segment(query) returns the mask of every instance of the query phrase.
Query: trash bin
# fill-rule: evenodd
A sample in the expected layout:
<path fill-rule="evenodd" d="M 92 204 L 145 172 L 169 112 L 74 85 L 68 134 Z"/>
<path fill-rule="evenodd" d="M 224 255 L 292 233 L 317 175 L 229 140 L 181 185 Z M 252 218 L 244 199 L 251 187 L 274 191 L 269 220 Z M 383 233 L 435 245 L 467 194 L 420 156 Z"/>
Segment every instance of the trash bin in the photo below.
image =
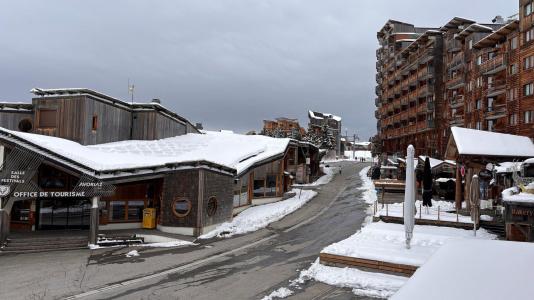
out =
<path fill-rule="evenodd" d="M 154 208 L 145 208 L 143 211 L 143 228 L 152 229 L 156 228 L 156 209 Z"/>

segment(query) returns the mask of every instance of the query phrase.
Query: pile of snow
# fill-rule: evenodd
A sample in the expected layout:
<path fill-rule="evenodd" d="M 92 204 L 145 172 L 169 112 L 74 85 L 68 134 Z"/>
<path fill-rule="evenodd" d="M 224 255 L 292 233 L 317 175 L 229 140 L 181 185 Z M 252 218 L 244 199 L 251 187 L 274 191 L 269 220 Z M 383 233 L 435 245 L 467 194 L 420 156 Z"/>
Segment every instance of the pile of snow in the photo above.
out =
<path fill-rule="evenodd" d="M 377 200 L 377 195 L 375 187 L 372 180 L 367 175 L 368 172 L 370 168 L 370 166 L 363 168 L 359 173 L 360 178 L 362 182 L 362 186 L 358 189 L 363 190 L 364 190 L 363 194 L 363 198 L 366 203 L 371 204 L 375 203 Z"/>
<path fill-rule="evenodd" d="M 405 277 L 372 272 L 367 272 L 352 268 L 341 268 L 325 266 L 319 263 L 319 258 L 310 266 L 310 268 L 301 272 L 298 282 L 302 283 L 307 280 L 311 279 L 331 285 L 340 287 L 351 288 L 353 293 L 359 296 L 385 298 L 389 297 L 399 289 L 408 279 Z"/>
<path fill-rule="evenodd" d="M 422 206 L 422 201 L 418 199 L 415 203 L 417 211 L 415 218 L 417 219 L 434 220 L 438 220 L 438 206 L 439 208 L 439 220 L 443 221 L 456 222 L 457 220 L 457 216 L 454 202 L 437 200 L 432 200 L 432 207 L 428 208 L 428 213 L 426 207 Z M 382 216 L 399 217 L 403 218 L 403 212 L 404 202 L 399 203 L 385 204 L 382 209 L 382 204 L 378 203 L 377 205 L 378 209 L 375 215 L 377 217 Z M 470 216 L 458 215 L 458 222 L 467 223 L 473 223 Z M 485 208 L 484 207 L 481 202 L 481 208 Z"/>
<path fill-rule="evenodd" d="M 278 298 L 285 298 L 292 295 L 294 292 L 289 289 L 285 287 L 280 287 L 282 288 L 277 289 L 267 296 L 263 297 L 262 300 L 272 300 Z"/>
<path fill-rule="evenodd" d="M 311 183 L 307 184 L 294 184 L 293 187 L 310 187 L 322 185 L 329 183 L 333 178 L 336 170 L 338 170 L 338 168 L 328 167 L 324 166 L 326 167 L 323 167 L 323 173 L 326 174 L 322 176 L 315 181 Z"/>
<path fill-rule="evenodd" d="M 424 299 L 482 299 L 486 300 L 497 299 L 532 299 L 534 292 L 534 286 L 529 282 L 534 276 L 534 270 L 529 262 L 534 261 L 534 245 L 530 243 L 524 243 L 505 241 L 471 240 L 458 240 L 448 243 L 435 253 L 410 279 L 391 299 L 409 299 L 413 300 Z"/>
<path fill-rule="evenodd" d="M 131 257 L 135 257 L 140 256 L 140 255 L 137 250 L 133 250 L 129 252 L 125 255 L 125 256 L 129 258 Z"/>
<path fill-rule="evenodd" d="M 438 249 L 446 243 L 452 240 L 463 239 L 496 239 L 496 236 L 488 232 L 484 229 L 479 229 L 475 238 L 472 230 L 468 230 L 445 227 L 415 225 L 410 249 L 405 249 L 405 236 L 404 225 L 379 222 L 375 222 L 368 225 L 355 234 L 348 238 L 325 248 L 321 252 L 337 255 L 403 264 L 414 266 L 422 266 L 430 256 Z"/>
<path fill-rule="evenodd" d="M 245 210 L 235 217 L 234 217 L 232 221 L 223 223 L 213 230 L 199 237 L 199 239 L 206 239 L 216 237 L 229 237 L 238 234 L 242 234 L 258 230 L 266 227 L 271 223 L 279 220 L 298 209 L 314 197 L 318 193 L 311 190 L 297 190 L 295 189 L 290 192 L 296 193 L 296 196 L 288 199 L 273 203 L 252 207 Z"/>
<path fill-rule="evenodd" d="M 245 135 L 222 132 L 213 132 L 207 131 L 202 134 L 189 134 L 157 140 L 132 140 L 87 146 L 81 145 L 72 141 L 60 138 L 36 134 L 13 131 L 1 128 L 0 131 L 8 133 L 74 161 L 94 170 L 101 171 L 135 168 L 145 168 L 163 166 L 167 164 L 206 161 L 219 165 L 234 169 L 239 173 L 256 163 L 284 153 L 291 139 L 283 138 L 279 139 L 260 135 Z"/>
<path fill-rule="evenodd" d="M 188 246 L 195 245 L 197 244 L 188 241 L 178 240 L 173 240 L 175 241 L 163 242 L 151 243 L 141 244 L 137 245 L 140 246 L 147 247 L 162 248 L 166 248 L 175 247 Z"/>

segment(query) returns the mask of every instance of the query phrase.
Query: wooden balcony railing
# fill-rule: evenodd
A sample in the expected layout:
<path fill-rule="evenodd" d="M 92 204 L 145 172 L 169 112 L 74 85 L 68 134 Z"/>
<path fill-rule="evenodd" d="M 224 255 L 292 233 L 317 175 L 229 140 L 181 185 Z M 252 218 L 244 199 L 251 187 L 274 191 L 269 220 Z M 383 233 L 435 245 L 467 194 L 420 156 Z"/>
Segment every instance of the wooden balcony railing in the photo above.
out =
<path fill-rule="evenodd" d="M 506 69 L 507 61 L 507 57 L 502 53 L 497 55 L 491 59 L 486 61 L 482 63 L 479 67 L 480 72 L 484 74 L 490 74 L 499 72 Z"/>

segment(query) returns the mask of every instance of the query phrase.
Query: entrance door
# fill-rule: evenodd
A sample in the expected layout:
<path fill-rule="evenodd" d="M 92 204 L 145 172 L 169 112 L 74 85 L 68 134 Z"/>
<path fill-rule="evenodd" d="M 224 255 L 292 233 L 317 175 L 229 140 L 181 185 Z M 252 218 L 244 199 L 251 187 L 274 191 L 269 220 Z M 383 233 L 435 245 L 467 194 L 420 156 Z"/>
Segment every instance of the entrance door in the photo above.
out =
<path fill-rule="evenodd" d="M 38 200 L 38 212 L 37 228 L 41 230 L 56 229 L 88 229 L 90 221 L 91 204 L 89 200 L 85 199 L 70 199 L 47 199 Z"/>

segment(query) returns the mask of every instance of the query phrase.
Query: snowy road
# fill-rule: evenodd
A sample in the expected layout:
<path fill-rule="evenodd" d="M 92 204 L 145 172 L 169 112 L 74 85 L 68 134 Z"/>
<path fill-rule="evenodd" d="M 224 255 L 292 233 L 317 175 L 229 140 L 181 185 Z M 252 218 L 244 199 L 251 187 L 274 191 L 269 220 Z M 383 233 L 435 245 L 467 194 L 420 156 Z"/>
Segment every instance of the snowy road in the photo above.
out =
<path fill-rule="evenodd" d="M 88 299 L 260 299 L 279 288 L 288 286 L 289 281 L 298 277 L 298 270 L 307 269 L 324 247 L 348 237 L 358 230 L 365 219 L 367 206 L 360 198 L 362 190 L 357 189 L 361 184 L 358 172 L 366 165 L 352 162 L 341 162 L 343 172 L 318 190 L 318 195 L 303 207 L 283 219 L 255 232 L 224 239 L 201 240 L 199 246 L 177 249 L 138 249 L 139 256 L 127 258 L 121 249 L 111 249 L 83 256 L 85 252 L 71 251 L 56 264 L 42 262 L 43 272 L 49 274 L 65 273 L 65 277 L 35 277 L 36 288 L 28 288 L 31 282 L 26 281 L 26 290 L 9 290 L 6 295 L 23 298 L 33 295 L 45 298 L 67 297 Z M 302 289 L 287 299 L 355 299 L 350 289 L 340 289 L 311 281 L 302 285 Z M 45 254 L 51 261 L 54 256 Z M 27 259 L 20 255 L 20 260 Z"/>

